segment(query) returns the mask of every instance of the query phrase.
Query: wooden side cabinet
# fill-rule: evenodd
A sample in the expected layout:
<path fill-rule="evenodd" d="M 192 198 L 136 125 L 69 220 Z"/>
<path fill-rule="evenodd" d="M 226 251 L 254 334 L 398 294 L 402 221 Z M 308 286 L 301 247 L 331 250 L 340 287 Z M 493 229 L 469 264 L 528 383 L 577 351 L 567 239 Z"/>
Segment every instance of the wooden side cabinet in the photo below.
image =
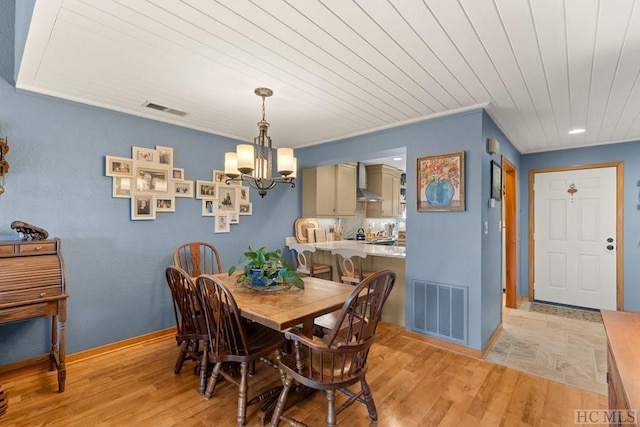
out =
<path fill-rule="evenodd" d="M 65 388 L 66 369 L 65 364 L 65 338 L 66 304 L 67 299 L 64 264 L 61 252 L 60 239 L 49 240 L 0 242 L 0 323 L 5 323 L 41 317 L 51 317 L 51 347 L 49 353 L 15 364 L 20 367 L 48 361 L 52 370 L 57 370 L 58 391 L 63 392 Z"/>
<path fill-rule="evenodd" d="M 382 196 L 382 202 L 367 202 L 367 217 L 377 218 L 382 217 L 398 217 L 401 215 L 400 200 L 400 185 L 401 171 L 386 165 L 371 165 L 366 167 L 367 179 L 367 186 L 369 190 Z"/>
<path fill-rule="evenodd" d="M 637 413 L 631 411 L 640 409 L 640 366 L 638 362 L 638 348 L 640 344 L 640 314 L 636 313 L 601 310 L 607 336 L 607 375 L 609 407 L 612 416 L 610 426 L 638 426 Z"/>

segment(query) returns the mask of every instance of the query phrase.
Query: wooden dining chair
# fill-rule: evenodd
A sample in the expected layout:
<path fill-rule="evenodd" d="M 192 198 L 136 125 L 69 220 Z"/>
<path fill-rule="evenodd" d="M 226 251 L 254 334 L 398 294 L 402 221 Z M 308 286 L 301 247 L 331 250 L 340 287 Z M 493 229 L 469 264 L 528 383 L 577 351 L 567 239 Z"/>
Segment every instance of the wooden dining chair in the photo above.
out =
<path fill-rule="evenodd" d="M 176 322 L 176 340 L 180 350 L 174 369 L 175 374 L 179 374 L 186 359 L 200 361 L 195 370 L 200 375 L 199 393 L 204 394 L 208 362 L 208 354 L 210 342 L 205 320 L 195 285 L 187 273 L 179 267 L 171 266 L 166 269 L 166 279 L 171 292 Z"/>
<path fill-rule="evenodd" d="M 316 337 L 310 338 L 295 330 L 285 333 L 285 337 L 293 343 L 293 354 L 278 353 L 278 361 L 284 386 L 277 403 L 271 422 L 272 427 L 278 426 L 282 419 L 294 426 L 299 422 L 282 415 L 288 394 L 294 382 L 313 389 L 324 391 L 328 403 L 327 414 L 327 426 L 335 426 L 337 415 L 356 401 L 366 405 L 370 420 L 375 423 L 378 417 L 373 397 L 366 379 L 369 350 L 375 339 L 377 326 L 381 316 L 383 306 L 393 287 L 396 277 L 395 273 L 388 270 L 382 270 L 371 275 L 360 283 L 349 296 L 338 316 L 332 331 L 322 339 Z M 336 390 L 344 393 L 348 398 L 336 409 Z M 348 389 L 359 382 L 359 390 Z"/>
<path fill-rule="evenodd" d="M 367 257 L 367 253 L 365 251 L 355 248 L 336 248 L 331 250 L 331 253 L 335 256 L 339 274 L 340 280 L 344 283 L 355 285 L 359 283 L 364 279 L 374 273 L 373 272 L 363 270 L 362 265 L 362 261 Z"/>
<path fill-rule="evenodd" d="M 315 263 L 313 257 L 316 250 L 314 245 L 302 243 L 297 243 L 294 236 L 285 239 L 285 243 L 292 252 L 293 265 L 296 271 L 309 276 L 316 277 L 321 274 L 328 274 L 330 279 L 332 276 L 332 266 L 327 264 Z"/>
<path fill-rule="evenodd" d="M 240 312 L 233 296 L 223 283 L 211 275 L 200 275 L 196 283 L 202 300 L 209 339 L 212 344 L 209 355 L 211 361 L 214 365 L 206 387 L 205 398 L 211 398 L 218 380 L 220 376 L 239 387 L 238 397 L 237 416 L 238 426 L 244 426 L 246 422 L 247 399 L 249 386 L 248 382 L 249 368 L 257 360 L 261 360 L 275 352 L 280 353 L 279 349 L 287 343 L 282 333 L 264 326 L 256 322 L 245 322 L 241 317 Z M 240 364 L 240 376 L 239 380 L 231 375 L 230 371 L 223 369 L 223 364 Z M 257 403 L 262 399 L 253 399 Z"/>
<path fill-rule="evenodd" d="M 174 265 L 178 266 L 187 272 L 190 277 L 195 278 L 202 274 L 215 274 L 223 272 L 222 265 L 219 254 L 214 245 L 206 242 L 199 242 L 195 241 L 182 244 L 176 248 L 173 255 Z"/>

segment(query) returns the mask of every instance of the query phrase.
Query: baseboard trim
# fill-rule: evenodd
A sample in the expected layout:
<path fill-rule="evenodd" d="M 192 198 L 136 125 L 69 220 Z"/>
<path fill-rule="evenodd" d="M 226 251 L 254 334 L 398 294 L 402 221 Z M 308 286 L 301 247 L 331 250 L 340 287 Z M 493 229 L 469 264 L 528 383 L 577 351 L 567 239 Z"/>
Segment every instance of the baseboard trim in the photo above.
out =
<path fill-rule="evenodd" d="M 439 348 L 468 356 L 478 359 L 482 359 L 483 355 L 482 351 L 463 346 L 458 344 L 452 343 L 423 335 L 405 330 L 403 334 L 406 338 L 417 340 Z"/>
<path fill-rule="evenodd" d="M 495 330 L 494 332 L 485 345 L 482 351 L 482 359 L 484 359 L 491 349 L 501 334 L 503 329 L 502 325 L 502 321 Z"/>
<path fill-rule="evenodd" d="M 71 354 L 66 356 L 65 364 L 69 364 L 101 355 L 127 347 L 151 340 L 165 337 L 169 335 L 174 335 L 176 331 L 175 327 L 169 328 L 138 336 Z M 0 366 L 0 377 L 4 380 L 27 374 L 44 371 L 49 371 L 50 363 L 50 356 L 48 354 L 34 358 L 23 360 Z"/>

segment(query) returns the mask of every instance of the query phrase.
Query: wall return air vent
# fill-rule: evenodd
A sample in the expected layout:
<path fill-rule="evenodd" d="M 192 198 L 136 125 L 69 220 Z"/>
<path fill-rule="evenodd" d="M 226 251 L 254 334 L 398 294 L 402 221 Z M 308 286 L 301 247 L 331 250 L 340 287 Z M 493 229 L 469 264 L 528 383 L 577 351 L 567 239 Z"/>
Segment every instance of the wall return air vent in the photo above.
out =
<path fill-rule="evenodd" d="M 188 113 L 161 105 L 147 101 L 146 101 L 141 105 L 144 106 L 144 107 L 164 112 L 182 117 L 185 117 Z"/>

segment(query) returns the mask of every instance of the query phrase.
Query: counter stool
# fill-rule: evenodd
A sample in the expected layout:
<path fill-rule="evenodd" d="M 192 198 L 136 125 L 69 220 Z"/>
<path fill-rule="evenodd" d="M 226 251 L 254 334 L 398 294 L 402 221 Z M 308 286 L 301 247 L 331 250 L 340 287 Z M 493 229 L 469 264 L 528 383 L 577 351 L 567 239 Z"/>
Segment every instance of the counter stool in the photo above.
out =
<path fill-rule="evenodd" d="M 375 272 L 370 271 L 364 271 L 362 268 L 362 260 L 367 257 L 367 253 L 359 249 L 351 248 L 337 248 L 330 251 L 336 258 L 340 279 L 344 283 L 355 285 L 359 284 L 364 279 Z"/>
<path fill-rule="evenodd" d="M 292 252 L 293 263 L 296 271 L 309 276 L 315 277 L 320 274 L 329 274 L 329 277 L 332 277 L 332 269 L 331 265 L 314 263 L 313 256 L 316 250 L 315 246 L 309 244 L 297 243 L 295 237 L 285 237 L 285 243 Z"/>

